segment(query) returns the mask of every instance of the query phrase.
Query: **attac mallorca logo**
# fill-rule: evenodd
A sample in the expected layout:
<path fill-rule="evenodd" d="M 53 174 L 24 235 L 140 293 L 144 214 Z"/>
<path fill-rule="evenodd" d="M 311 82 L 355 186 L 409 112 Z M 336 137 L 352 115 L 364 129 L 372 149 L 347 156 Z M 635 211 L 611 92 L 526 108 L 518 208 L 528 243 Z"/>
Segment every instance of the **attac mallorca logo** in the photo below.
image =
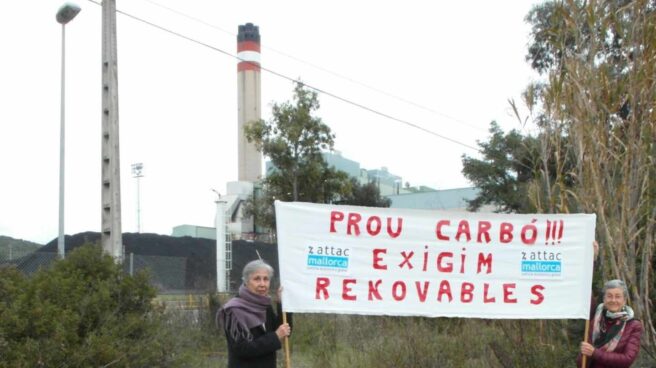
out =
<path fill-rule="evenodd" d="M 331 270 L 340 272 L 348 270 L 349 265 L 350 249 L 348 248 L 324 245 L 309 245 L 307 248 L 307 265 L 308 269 L 312 269 Z"/>
<path fill-rule="evenodd" d="M 531 251 L 525 251 L 521 252 L 521 272 L 522 276 L 530 276 L 547 277 L 551 278 L 556 277 L 560 277 L 562 273 L 562 253 L 557 251 L 549 250 L 535 250 Z"/>

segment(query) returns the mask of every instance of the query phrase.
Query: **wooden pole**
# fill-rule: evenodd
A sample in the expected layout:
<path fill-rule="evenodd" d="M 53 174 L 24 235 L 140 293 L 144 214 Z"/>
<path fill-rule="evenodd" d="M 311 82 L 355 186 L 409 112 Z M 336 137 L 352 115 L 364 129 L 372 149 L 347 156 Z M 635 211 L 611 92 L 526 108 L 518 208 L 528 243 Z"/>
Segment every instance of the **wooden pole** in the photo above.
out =
<path fill-rule="evenodd" d="M 291 368 L 290 356 L 289 343 L 289 337 L 285 336 L 284 340 L 285 358 L 285 367 L 287 368 Z M 287 324 L 287 319 L 286 312 L 283 312 L 283 324 Z"/>
<path fill-rule="evenodd" d="M 585 327 L 584 338 L 584 342 L 588 343 L 588 336 L 589 330 L 590 320 L 586 320 Z M 582 368 L 586 368 L 587 366 L 587 356 L 583 354 L 582 355 L 582 362 L 581 366 Z"/>

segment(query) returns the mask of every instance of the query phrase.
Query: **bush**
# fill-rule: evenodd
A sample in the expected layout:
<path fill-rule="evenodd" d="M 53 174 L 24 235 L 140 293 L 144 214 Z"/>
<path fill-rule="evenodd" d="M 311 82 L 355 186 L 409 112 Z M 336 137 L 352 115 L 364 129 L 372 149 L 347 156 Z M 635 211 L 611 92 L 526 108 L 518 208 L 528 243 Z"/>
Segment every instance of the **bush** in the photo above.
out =
<path fill-rule="evenodd" d="M 142 273 L 133 277 L 126 275 L 110 256 L 104 255 L 98 246 L 86 245 L 71 252 L 65 260 L 57 261 L 51 269 L 41 270 L 29 279 L 13 269 L 0 269 L 0 367 L 114 367 L 171 367 L 182 366 L 181 357 L 171 346 L 173 331 L 166 328 L 161 309 L 152 303 L 156 291 L 149 284 L 147 275 Z"/>

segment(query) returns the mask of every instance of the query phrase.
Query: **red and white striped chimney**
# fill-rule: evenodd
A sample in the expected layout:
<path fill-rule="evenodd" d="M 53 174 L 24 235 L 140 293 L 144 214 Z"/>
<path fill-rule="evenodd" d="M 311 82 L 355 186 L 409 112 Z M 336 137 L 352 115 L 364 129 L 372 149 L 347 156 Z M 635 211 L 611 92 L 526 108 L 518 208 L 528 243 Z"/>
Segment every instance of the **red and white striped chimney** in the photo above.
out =
<path fill-rule="evenodd" d="M 244 132 L 244 126 L 252 121 L 261 119 L 261 90 L 260 67 L 260 40 L 259 27 L 250 23 L 239 26 L 237 39 L 238 43 L 237 48 L 239 60 L 238 67 L 238 181 L 244 181 L 255 182 L 261 178 L 262 170 L 262 154 L 256 149 L 255 145 L 247 141 Z"/>

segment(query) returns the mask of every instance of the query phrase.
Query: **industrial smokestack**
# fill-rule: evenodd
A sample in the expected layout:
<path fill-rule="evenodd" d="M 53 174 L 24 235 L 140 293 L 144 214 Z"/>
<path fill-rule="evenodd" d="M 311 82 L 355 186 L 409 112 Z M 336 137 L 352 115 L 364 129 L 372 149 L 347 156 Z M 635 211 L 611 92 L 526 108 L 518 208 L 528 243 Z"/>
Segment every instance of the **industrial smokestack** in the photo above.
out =
<path fill-rule="evenodd" d="M 240 60 L 238 64 L 238 181 L 244 181 L 255 182 L 261 178 L 262 168 L 262 155 L 256 148 L 254 144 L 248 142 L 244 133 L 244 126 L 249 122 L 261 119 L 261 90 L 260 67 L 260 40 L 259 27 L 250 23 L 239 26 L 237 39 L 238 43 L 237 51 Z"/>

